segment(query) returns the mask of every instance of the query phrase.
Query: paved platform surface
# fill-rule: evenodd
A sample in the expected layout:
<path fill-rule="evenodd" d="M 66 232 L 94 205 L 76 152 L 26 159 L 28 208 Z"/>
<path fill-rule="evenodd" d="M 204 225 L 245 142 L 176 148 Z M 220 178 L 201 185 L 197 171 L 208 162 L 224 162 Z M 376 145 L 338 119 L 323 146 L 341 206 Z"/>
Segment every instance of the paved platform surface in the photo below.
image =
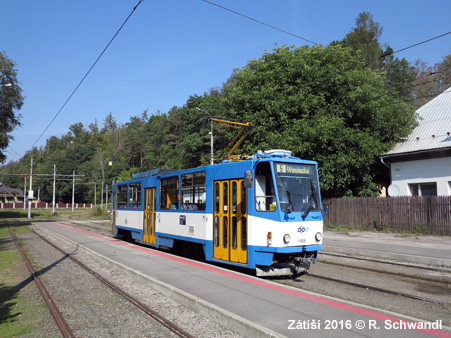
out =
<path fill-rule="evenodd" d="M 353 232 L 331 231 L 324 231 L 323 252 L 328 253 L 341 253 L 359 256 L 364 256 L 409 263 L 435 266 L 440 267 L 451 268 L 451 236 L 438 236 L 426 235 L 418 236 L 410 234 L 385 233 L 381 232 L 361 232 L 357 231 Z"/>
<path fill-rule="evenodd" d="M 270 281 L 236 273 L 232 271 L 170 255 L 162 252 L 97 235 L 59 223 L 40 223 L 37 225 L 55 232 L 97 255 L 104 257 L 113 264 L 127 268 L 129 272 L 140 276 L 159 291 L 163 290 L 181 303 L 190 304 L 227 326 L 227 317 L 231 315 L 229 324 L 242 329 L 250 337 L 423 337 L 434 336 L 451 338 L 451 332 L 445 326 L 440 329 L 422 327 L 411 318 L 406 318 L 401 315 L 367 307 L 276 284 Z M 331 244 L 346 246 L 361 242 L 354 237 L 349 241 L 342 241 L 339 236 L 348 236 L 338 233 L 325 240 Z M 414 329 L 396 329 L 410 322 Z M 387 240 L 382 240 L 381 246 Z"/>

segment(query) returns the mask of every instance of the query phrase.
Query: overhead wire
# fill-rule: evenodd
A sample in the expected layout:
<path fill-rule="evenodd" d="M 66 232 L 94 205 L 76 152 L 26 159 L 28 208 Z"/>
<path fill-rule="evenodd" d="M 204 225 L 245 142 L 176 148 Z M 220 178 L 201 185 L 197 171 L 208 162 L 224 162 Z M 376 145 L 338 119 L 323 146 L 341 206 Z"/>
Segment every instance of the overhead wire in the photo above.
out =
<path fill-rule="evenodd" d="M 34 143 L 30 149 L 34 147 L 48 129 L 59 115 L 76 92 L 92 70 L 108 48 L 130 18 L 137 8 L 144 0 L 139 0 L 139 1 L 117 31 L 90 68 L 81 80 L 56 114 L 47 126 Z M 268 27 L 272 29 L 276 30 L 288 35 L 292 36 L 315 45 L 319 45 L 319 44 L 311 40 L 305 38 L 272 25 L 256 19 L 249 16 L 241 13 L 208 0 L 201 0 L 204 2 L 222 9 Z M 382 54 L 379 58 L 383 58 L 409 49 L 445 36 L 451 34 L 451 32 L 448 32 L 429 39 L 406 47 L 393 52 L 387 53 Z"/>
<path fill-rule="evenodd" d="M 446 32 L 448 33 L 445 33 L 435 37 L 429 39 L 415 44 L 409 46 L 396 51 L 395 51 L 381 55 L 380 58 L 395 54 L 406 50 L 420 45 L 434 40 L 445 36 L 451 34 L 451 32 Z"/>
<path fill-rule="evenodd" d="M 311 40 L 302 37 L 274 26 L 241 13 L 208 0 L 202 0 L 202 1 L 235 14 L 243 17 L 276 30 L 289 35 L 316 45 L 320 45 L 319 44 Z M 442 34 L 420 42 L 414 44 L 392 52 L 384 53 L 378 57 L 374 59 L 374 60 L 383 58 L 409 49 L 431 41 L 438 39 L 451 34 L 451 31 L 446 33 Z M 404 88 L 408 88 L 421 85 L 422 84 L 416 84 L 412 85 L 408 85 Z M 433 75 L 438 72 L 432 72 L 434 73 L 428 74 L 428 76 Z"/>
<path fill-rule="evenodd" d="M 67 99 L 53 118 L 31 147 L 30 150 L 34 147 L 48 129 L 59 115 L 76 92 L 87 77 L 108 48 L 130 18 L 137 8 L 144 0 L 139 0 L 139 1 L 117 31 L 109 42 L 92 65 L 84 76 L 75 88 Z"/>
<path fill-rule="evenodd" d="M 271 28 L 284 33 L 302 40 L 311 43 L 315 45 L 319 44 L 313 41 L 302 37 L 279 28 L 248 16 L 236 11 L 207 0 L 202 0 L 202 1 L 217 7 L 225 10 L 253 21 Z"/>

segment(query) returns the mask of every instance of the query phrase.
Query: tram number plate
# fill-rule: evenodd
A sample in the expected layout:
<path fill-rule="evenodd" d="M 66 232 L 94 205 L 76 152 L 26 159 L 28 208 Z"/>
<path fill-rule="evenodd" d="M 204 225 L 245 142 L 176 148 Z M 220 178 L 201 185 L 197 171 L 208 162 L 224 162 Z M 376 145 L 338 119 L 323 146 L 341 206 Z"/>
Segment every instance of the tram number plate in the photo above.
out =
<path fill-rule="evenodd" d="M 306 239 L 298 239 L 298 243 L 301 244 L 302 244 L 306 243 Z"/>

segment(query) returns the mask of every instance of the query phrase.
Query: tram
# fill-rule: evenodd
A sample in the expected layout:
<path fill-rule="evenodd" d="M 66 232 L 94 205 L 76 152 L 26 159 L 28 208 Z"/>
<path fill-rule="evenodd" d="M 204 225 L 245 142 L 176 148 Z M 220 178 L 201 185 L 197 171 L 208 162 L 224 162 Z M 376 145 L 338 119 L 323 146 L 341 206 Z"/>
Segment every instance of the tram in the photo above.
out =
<path fill-rule="evenodd" d="M 317 162 L 292 157 L 291 152 L 283 150 L 272 150 L 258 153 L 248 160 L 232 162 L 225 160 L 217 164 L 177 171 L 160 169 L 134 174 L 131 180 L 116 183 L 113 188 L 112 233 L 119 238 L 127 238 L 151 247 L 177 250 L 208 261 L 230 264 L 255 270 L 257 276 L 271 276 L 294 275 L 304 272 L 317 258 L 317 252 L 322 249 L 323 217 L 317 167 Z"/>

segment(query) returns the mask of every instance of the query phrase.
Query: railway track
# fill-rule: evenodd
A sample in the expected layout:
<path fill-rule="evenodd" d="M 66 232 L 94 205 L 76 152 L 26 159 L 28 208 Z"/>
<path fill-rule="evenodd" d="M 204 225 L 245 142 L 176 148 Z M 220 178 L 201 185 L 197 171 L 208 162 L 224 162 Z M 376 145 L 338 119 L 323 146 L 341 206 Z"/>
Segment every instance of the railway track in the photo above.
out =
<path fill-rule="evenodd" d="M 431 303 L 442 304 L 451 306 L 451 302 L 442 301 L 425 297 L 418 296 L 402 292 L 372 286 L 348 281 L 314 274 L 307 272 L 306 275 L 315 278 L 351 286 L 360 288 L 379 292 L 391 295 L 396 295 L 401 296 L 407 298 L 423 301 Z"/>
<path fill-rule="evenodd" d="M 195 337 L 155 311 L 150 308 L 146 305 L 96 272 L 68 253 L 33 230 L 33 233 L 46 243 L 65 256 L 63 258 L 68 258 L 79 266 L 125 299 L 139 309 L 179 337 L 187 338 L 191 338 Z M 47 305 L 63 337 L 67 337 L 70 338 L 75 337 L 67 322 L 40 278 L 33 267 L 24 251 L 19 244 L 13 232 L 9 230 L 10 235 L 23 258 L 29 270 L 32 277 L 35 281 L 43 298 Z"/>
<path fill-rule="evenodd" d="M 418 280 L 449 284 L 451 280 L 451 273 L 448 281 L 442 281 L 438 278 L 431 278 L 423 275 L 421 276 L 414 272 L 410 273 L 401 273 L 398 271 L 391 271 L 379 268 L 379 269 L 368 263 L 375 263 L 393 267 L 393 266 L 411 269 L 420 269 L 424 271 L 430 271 L 440 273 L 449 273 L 445 269 L 423 266 L 419 266 L 397 262 L 388 262 L 367 257 L 353 257 L 345 255 L 321 252 L 321 256 L 328 256 L 338 258 L 343 258 L 356 261 L 363 263 L 358 266 L 337 261 L 331 261 L 321 262 L 321 264 L 326 264 L 365 271 L 391 275 L 395 278 L 401 276 Z M 444 301 L 416 295 L 405 292 L 378 287 L 364 283 L 354 282 L 338 278 L 325 276 L 308 271 L 303 275 L 314 278 L 368 290 L 376 291 L 390 295 L 396 295 L 416 300 L 419 300 L 431 303 L 451 305 L 451 302 Z M 105 228 L 92 223 L 87 224 L 75 221 L 71 219 L 65 222 L 77 227 L 94 229 L 96 231 L 100 231 L 101 234 L 105 235 Z M 314 265 L 311 271 L 314 271 Z"/>
<path fill-rule="evenodd" d="M 30 273 L 32 278 L 35 282 L 53 318 L 63 337 L 72 338 L 76 338 L 66 321 L 44 284 L 36 272 L 27 256 L 18 242 L 13 232 L 9 228 L 9 234 L 13 241 L 17 249 L 21 255 Z"/>
<path fill-rule="evenodd" d="M 404 314 L 433 321 L 439 318 L 451 318 L 451 300 L 449 291 L 451 287 L 451 274 L 447 271 L 431 267 L 420 267 L 402 263 L 378 261 L 370 258 L 366 259 L 362 257 L 353 259 L 359 263 L 357 267 L 354 263 L 349 263 L 350 257 L 338 257 L 338 255 L 326 255 L 332 257 L 332 263 L 330 258 L 326 261 L 320 261 L 308 272 L 293 280 L 272 278 L 273 281 L 289 285 L 294 287 L 375 307 L 388 310 L 394 310 Z M 437 278 L 428 277 L 418 271 L 428 271 L 431 275 L 447 274 L 448 278 L 444 282 Z M 83 228 L 90 228 L 92 232 L 99 232 L 98 226 L 82 225 L 70 221 L 71 226 Z M 395 281 L 408 280 L 410 284 L 409 289 L 397 289 Z M 383 286 L 377 284 L 379 278 L 389 280 Z M 378 277 L 369 278 L 370 282 L 365 282 L 365 277 L 373 274 Z M 413 272 L 399 272 L 404 269 L 411 269 Z M 429 285 L 440 284 L 436 289 Z M 392 270 L 382 267 L 378 265 L 389 266 Z M 435 293 L 430 298 L 432 288 Z M 427 287 L 419 287 L 420 283 Z M 450 325 L 451 321 L 444 320 Z M 336 272 L 331 272 L 333 267 Z M 352 269 L 355 272 L 349 273 Z M 321 265 L 323 269 L 318 269 Z M 424 317 L 423 313 L 428 313 Z"/>

